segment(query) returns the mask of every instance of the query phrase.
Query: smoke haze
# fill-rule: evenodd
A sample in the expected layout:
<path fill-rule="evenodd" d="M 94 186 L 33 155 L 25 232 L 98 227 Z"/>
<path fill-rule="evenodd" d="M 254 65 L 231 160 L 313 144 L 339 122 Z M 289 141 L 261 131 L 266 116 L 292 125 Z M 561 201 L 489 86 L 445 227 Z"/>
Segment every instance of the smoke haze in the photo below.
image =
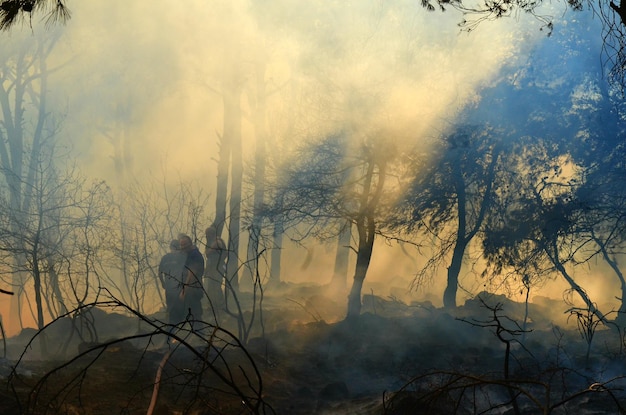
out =
<path fill-rule="evenodd" d="M 460 31 L 457 24 L 462 17 L 454 11 L 428 13 L 415 1 L 321 1 L 269 0 L 255 2 L 190 0 L 183 2 L 137 0 L 130 2 L 71 2 L 72 18 L 65 26 L 49 29 L 60 36 L 50 58 L 49 67 L 59 67 L 50 80 L 49 89 L 54 108 L 65 114 L 62 135 L 81 167 L 93 177 L 116 182 L 115 158 L 125 155 L 134 176 L 140 180 L 164 176 L 198 180 L 209 195 L 214 195 L 218 144 L 223 131 L 223 102 L 230 80 L 242 85 L 244 159 L 250 162 L 256 144 L 251 120 L 258 83 L 256 78 L 260 73 L 268 91 L 268 131 L 272 158 L 285 157 L 290 147 L 308 137 L 350 129 L 357 140 L 369 131 L 378 131 L 403 145 L 428 147 L 429 140 L 453 124 L 466 105 L 480 101 L 480 89 L 497 81 L 508 66 L 523 61 L 536 44 L 545 40 L 538 21 L 529 16 L 491 22 L 470 33 Z M 424 260 L 403 254 L 381 243 L 375 252 L 367 283 L 390 278 L 410 282 L 417 266 Z M 314 262 L 320 268 L 286 273 L 286 278 L 296 281 L 331 276 L 333 251 L 322 248 Z M 11 33 L 11 41 L 43 33 L 44 25 L 34 21 L 32 30 L 26 26 Z M 440 293 L 443 287 L 432 285 L 433 292 Z"/>
<path fill-rule="evenodd" d="M 217 139 L 222 129 L 222 98 L 225 77 L 239 75 L 244 89 L 242 105 L 246 114 L 256 89 L 255 66 L 264 65 L 270 101 L 272 141 L 285 142 L 300 140 L 308 134 L 354 126 L 388 132 L 405 140 L 419 141 L 449 124 L 464 105 L 478 98 L 479 87 L 496 79 L 502 67 L 520 58 L 540 35 L 532 19 L 491 23 L 471 34 L 460 32 L 456 24 L 460 16 L 454 12 L 429 14 L 413 2 L 329 2 L 269 1 L 259 3 L 235 2 L 208 2 L 201 0 L 182 3 L 137 1 L 130 4 L 89 2 L 72 3 L 73 18 L 58 30 L 62 33 L 51 60 L 62 64 L 49 89 L 68 114 L 64 127 L 70 141 L 95 176 L 107 176 L 111 171 L 112 146 L 105 134 L 128 134 L 137 174 L 158 171 L 162 164 L 187 176 L 212 177 Z M 243 121 L 243 137 L 253 141 L 249 122 Z M 45 30 L 41 25 L 35 25 L 34 32 Z M 243 148 L 254 150 L 254 141 Z"/>

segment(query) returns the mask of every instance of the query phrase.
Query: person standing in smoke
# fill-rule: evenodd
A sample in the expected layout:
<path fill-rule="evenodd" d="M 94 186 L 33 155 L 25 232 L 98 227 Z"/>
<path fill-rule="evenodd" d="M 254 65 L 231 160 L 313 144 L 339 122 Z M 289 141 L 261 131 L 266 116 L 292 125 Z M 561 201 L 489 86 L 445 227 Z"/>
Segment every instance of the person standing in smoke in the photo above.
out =
<path fill-rule="evenodd" d="M 226 245 L 217 232 L 217 227 L 213 224 L 204 231 L 207 239 L 205 252 L 206 260 L 206 265 L 204 273 L 204 281 L 209 301 L 209 305 L 217 319 L 219 316 L 219 312 L 225 308 L 225 298 L 222 289 L 222 285 L 225 275 L 228 254 Z"/>
<path fill-rule="evenodd" d="M 185 234 L 179 234 L 178 238 L 181 250 L 186 256 L 184 278 L 182 289 L 179 298 L 183 302 L 184 310 L 190 314 L 190 318 L 194 320 L 202 320 L 202 307 L 201 302 L 204 291 L 202 284 L 202 277 L 204 273 L 204 258 L 196 246 L 192 242 L 191 238 Z"/>
<path fill-rule="evenodd" d="M 158 269 L 158 273 L 160 281 L 165 292 L 166 308 L 168 319 L 168 323 L 175 325 L 185 320 L 186 315 L 184 305 L 180 297 L 180 292 L 183 286 L 183 276 L 185 268 L 186 254 L 181 252 L 179 240 L 177 239 L 170 242 L 170 251 L 162 257 Z"/>

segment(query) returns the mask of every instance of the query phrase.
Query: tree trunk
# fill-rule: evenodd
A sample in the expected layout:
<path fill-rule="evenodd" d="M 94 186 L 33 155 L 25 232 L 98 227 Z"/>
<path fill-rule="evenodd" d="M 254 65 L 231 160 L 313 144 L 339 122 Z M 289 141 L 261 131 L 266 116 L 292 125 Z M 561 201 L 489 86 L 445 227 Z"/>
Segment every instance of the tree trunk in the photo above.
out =
<path fill-rule="evenodd" d="M 347 285 L 347 276 L 351 236 L 351 223 L 347 221 L 345 225 L 342 229 L 338 236 L 337 247 L 334 268 L 334 272 L 330 284 L 331 288 L 341 290 L 345 289 Z"/>
<path fill-rule="evenodd" d="M 63 296 L 60 287 L 59 277 L 53 264 L 49 264 L 49 275 L 50 283 L 55 302 L 58 309 L 58 315 L 62 315 L 67 314 L 68 310 L 65 304 Z"/>
<path fill-rule="evenodd" d="M 33 267 L 32 271 L 34 286 L 35 302 L 36 306 L 37 326 L 38 330 L 42 330 L 45 325 L 43 309 L 42 288 L 42 281 L 41 279 L 42 275 L 39 264 L 39 252 L 40 246 L 36 241 L 32 248 L 32 255 Z M 39 339 L 40 350 L 42 359 L 47 356 L 47 345 L 45 333 L 41 333 Z"/>
<path fill-rule="evenodd" d="M 485 173 L 483 182 L 485 185 L 484 193 L 480 202 L 480 208 L 473 224 L 468 224 L 468 217 L 467 184 L 460 166 L 456 165 L 453 166 L 453 177 L 457 199 L 458 224 L 454 249 L 450 265 L 447 274 L 447 285 L 444 291 L 443 300 L 444 307 L 448 309 L 452 308 L 456 308 L 457 304 L 456 298 L 458 289 L 459 276 L 462 268 L 463 260 L 467 247 L 471 241 L 478 232 L 491 205 L 491 195 L 495 177 L 495 168 L 499 157 L 500 147 L 496 146 L 492 152 L 492 158 L 488 168 Z"/>
<path fill-rule="evenodd" d="M 623 278 L 620 281 L 620 288 L 621 293 L 620 306 L 618 310 L 618 315 L 616 318 L 616 320 L 621 327 L 626 327 L 626 283 Z"/>
<path fill-rule="evenodd" d="M 465 239 L 461 240 L 457 239 L 454 250 L 450 266 L 448 267 L 447 278 L 447 285 L 444 291 L 443 300 L 444 308 L 450 309 L 457 307 L 456 299 L 458 288 L 458 282 L 463 260 L 463 257 L 465 249 Z"/>
<path fill-rule="evenodd" d="M 241 196 L 242 178 L 241 129 L 241 77 L 237 70 L 226 74 L 222 85 L 224 113 L 223 134 L 220 140 L 217 180 L 216 199 L 216 214 L 214 223 L 217 235 L 222 235 L 227 219 L 226 208 L 228 197 L 229 170 L 231 182 L 230 204 L 228 238 L 228 248 L 229 252 L 226 273 L 226 295 L 230 289 L 238 291 L 238 270 Z"/>
<path fill-rule="evenodd" d="M 20 225 L 22 214 L 23 158 L 24 136 L 22 127 L 23 123 L 23 98 L 25 89 L 22 83 L 25 57 L 23 52 L 19 57 L 16 66 L 16 73 L 14 95 L 15 106 L 11 108 L 9 94 L 4 88 L 0 89 L 0 103 L 4 115 L 3 123 L 7 133 L 6 141 L 8 149 L 5 145 L 4 136 L 1 142 L 2 169 L 8 186 L 11 211 L 13 215 L 10 226 L 15 239 L 15 245 L 18 251 L 14 256 L 14 271 L 12 275 L 12 284 L 17 294 L 11 297 L 10 310 L 10 320 L 18 320 L 22 328 L 20 304 L 22 295 L 24 291 L 25 273 L 24 269 L 26 263 L 24 255 L 20 253 L 23 242 L 19 236 L 21 232 Z"/>
<path fill-rule="evenodd" d="M 231 182 L 230 201 L 229 205 L 230 209 L 228 236 L 229 259 L 227 265 L 227 276 L 230 287 L 235 293 L 239 293 L 239 245 L 241 230 L 241 210 L 243 175 L 243 165 L 242 146 L 241 123 L 240 89 L 238 88 L 236 92 L 237 99 L 233 101 L 232 113 L 232 117 L 237 121 L 233 123 L 230 137 L 232 149 L 231 158 Z"/>
<path fill-rule="evenodd" d="M 223 122 L 223 133 L 219 140 L 219 153 L 217 177 L 216 198 L 216 214 L 214 222 L 217 231 L 217 235 L 222 235 L 227 220 L 226 211 L 227 213 L 228 191 L 229 173 L 231 165 L 232 147 L 236 136 L 241 134 L 241 121 L 240 98 L 241 88 L 236 74 L 226 74 L 223 84 L 222 93 L 224 117 Z"/>
<path fill-rule="evenodd" d="M 461 171 L 458 166 L 454 166 L 453 171 L 455 184 L 455 188 L 457 196 L 457 211 L 458 221 L 456 233 L 456 240 L 450 265 L 447 274 L 447 285 L 444 291 L 443 300 L 444 308 L 450 309 L 457 307 L 456 299 L 459 276 L 461 270 L 466 244 L 467 213 L 466 208 L 466 193 L 465 182 Z"/>
<path fill-rule="evenodd" d="M 256 137 L 254 184 L 253 204 L 251 225 L 249 230 L 249 234 L 246 265 L 243 270 L 242 282 L 250 285 L 250 289 L 254 287 L 259 261 L 259 243 L 262 227 L 263 218 L 261 212 L 264 203 L 265 187 L 266 145 L 266 127 L 265 129 L 266 111 L 265 72 L 266 68 L 264 62 L 257 62 L 256 74 L 257 78 L 256 87 L 257 92 L 253 123 Z"/>
<path fill-rule="evenodd" d="M 556 245 L 556 241 L 553 241 L 551 247 L 552 253 L 546 246 L 543 250 L 547 253 L 557 270 L 570 286 L 572 290 L 576 292 L 586 305 L 588 310 L 595 315 L 600 320 L 606 323 L 606 318 L 591 300 L 583 288 L 575 282 L 575 280 L 568 274 L 566 269 L 560 261 L 558 255 L 558 249 Z"/>
<path fill-rule="evenodd" d="M 104 130 L 103 133 L 109 140 L 113 148 L 113 163 L 116 179 L 119 186 L 126 185 L 133 172 L 133 156 L 131 146 L 132 140 L 129 131 L 129 126 L 131 123 L 131 117 L 132 105 L 129 97 L 119 99 L 124 99 L 124 103 L 118 102 L 115 106 L 115 119 L 113 128 L 111 134 Z"/>
<path fill-rule="evenodd" d="M 364 281 L 367 268 L 357 267 L 355 273 L 353 282 L 348 298 L 348 309 L 346 318 L 347 320 L 357 318 L 360 314 L 362 306 L 361 297 L 362 288 Z"/>
<path fill-rule="evenodd" d="M 373 252 L 374 232 L 373 222 L 370 226 L 362 222 L 357 224 L 357 230 L 359 234 L 359 244 L 357 254 L 357 260 L 355 269 L 355 273 L 352 286 L 348 298 L 348 309 L 346 319 L 353 319 L 360 315 L 362 305 L 361 298 L 361 293 L 363 285 L 369 266 Z"/>
<path fill-rule="evenodd" d="M 226 220 L 226 208 L 228 197 L 228 185 L 230 161 L 231 149 L 231 141 L 224 135 L 218 140 L 219 148 L 219 153 L 217 177 L 216 196 L 216 210 L 214 222 L 217 230 L 217 234 L 221 235 L 225 226 Z M 226 119 L 224 123 L 226 129 Z"/>
<path fill-rule="evenodd" d="M 279 285 L 281 281 L 281 264 L 282 248 L 284 228 L 282 217 L 275 218 L 274 227 L 272 235 L 271 263 L 269 285 Z"/>
<path fill-rule="evenodd" d="M 52 37 L 46 42 L 36 39 L 36 51 L 30 54 L 27 46 L 23 48 L 16 60 L 13 80 L 5 84 L 12 89 L 12 97 L 8 96 L 11 91 L 4 88 L 5 77 L 0 73 L 0 107 L 3 117 L 3 126 L 7 134 L 6 138 L 0 134 L 0 162 L 9 191 L 9 196 L 12 215 L 10 227 L 13 235 L 15 252 L 13 260 L 14 266 L 12 281 L 16 295 L 12 296 L 10 306 L 10 320 L 18 321 L 21 328 L 21 296 L 24 292 L 27 264 L 24 253 L 24 243 L 21 236 L 24 215 L 29 211 L 32 196 L 34 164 L 38 162 L 41 149 L 43 127 L 47 116 L 46 96 L 47 90 L 47 73 L 46 60 L 58 38 Z M 36 122 L 34 130 L 30 133 L 32 137 L 32 143 L 26 143 L 23 129 L 25 108 L 29 107 L 25 101 L 30 92 L 36 99 Z M 30 160 L 25 160 L 26 148 L 30 147 Z M 25 165 L 30 162 L 30 168 Z"/>
<path fill-rule="evenodd" d="M 594 238 L 596 242 L 600 248 L 603 257 L 617 276 L 620 282 L 620 290 L 621 292 L 620 305 L 616 319 L 617 324 L 622 327 L 626 326 L 626 280 L 618 265 L 616 257 L 611 258 L 605 247 L 604 243 L 597 238 Z"/>
<path fill-rule="evenodd" d="M 370 158 L 363 180 L 362 192 L 360 196 L 359 211 L 356 222 L 356 226 L 358 235 L 358 246 L 354 280 L 348 299 L 348 309 L 346 319 L 352 319 L 358 317 L 361 311 L 361 292 L 364 280 L 366 276 L 372 256 L 376 230 L 376 223 L 375 218 L 376 212 L 382 193 L 386 176 L 386 160 L 382 160 L 376 161 L 376 156 L 370 153 Z M 375 180 L 376 172 L 378 166 L 378 181 Z"/>

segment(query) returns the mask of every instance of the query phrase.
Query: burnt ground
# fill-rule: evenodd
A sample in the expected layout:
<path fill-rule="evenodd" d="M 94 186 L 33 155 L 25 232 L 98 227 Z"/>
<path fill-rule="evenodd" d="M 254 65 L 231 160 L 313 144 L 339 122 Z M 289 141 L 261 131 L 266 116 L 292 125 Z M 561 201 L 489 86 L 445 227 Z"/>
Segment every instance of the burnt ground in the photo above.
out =
<path fill-rule="evenodd" d="M 178 340 L 168 342 L 158 322 L 153 325 L 117 313 L 91 312 L 88 325 L 66 319 L 46 328 L 46 359 L 41 359 L 41 333 L 28 345 L 35 331 L 29 330 L 6 341 L 6 358 L 0 361 L 0 414 L 149 414 L 183 414 L 229 414 L 252 413 L 301 414 L 536 414 L 540 413 L 603 414 L 624 413 L 626 398 L 626 352 L 620 331 L 583 318 L 593 335 L 590 348 L 578 329 L 576 314 L 555 323 L 546 317 L 564 304 L 547 300 L 529 307 L 527 329 L 522 328 L 526 308 L 503 297 L 483 294 L 451 313 L 426 303 L 407 303 L 394 299 L 365 295 L 361 317 L 351 322 L 339 319 L 346 305 L 327 296 L 317 287 L 291 287 L 288 293 L 265 297 L 263 311 L 264 325 L 253 325 L 246 346 L 237 342 L 238 327 L 234 319 L 226 319 L 219 327 L 198 327 L 201 337 L 185 328 L 177 333 Z M 158 398 L 153 401 L 155 379 L 160 372 Z"/>

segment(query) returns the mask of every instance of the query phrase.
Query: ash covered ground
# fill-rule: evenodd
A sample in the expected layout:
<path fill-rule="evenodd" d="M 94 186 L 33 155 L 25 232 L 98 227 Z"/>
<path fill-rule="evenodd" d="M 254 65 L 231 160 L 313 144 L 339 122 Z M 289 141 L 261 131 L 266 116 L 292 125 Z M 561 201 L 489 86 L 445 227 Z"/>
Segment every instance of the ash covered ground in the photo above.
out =
<path fill-rule="evenodd" d="M 299 414 L 450 414 L 625 413 L 626 357 L 623 332 L 612 324 L 605 325 L 581 310 L 571 312 L 563 302 L 543 299 L 527 305 L 509 301 L 505 297 L 483 293 L 453 311 L 437 308 L 426 302 L 404 302 L 394 298 L 364 295 L 362 316 L 352 321 L 342 320 L 346 305 L 339 299 L 327 296 L 322 287 L 286 286 L 280 290 L 268 291 L 259 310 L 243 312 L 243 321 L 223 315 L 220 324 L 186 325 L 168 338 L 161 314 L 146 317 L 88 308 L 82 314 L 54 322 L 40 333 L 28 328 L 19 335 L 6 340 L 6 355 L 0 364 L 1 388 L 0 414 L 230 414 L 253 413 Z M 46 358 L 42 358 L 42 338 L 46 348 Z M 251 298 L 241 300 L 250 306 Z"/>

